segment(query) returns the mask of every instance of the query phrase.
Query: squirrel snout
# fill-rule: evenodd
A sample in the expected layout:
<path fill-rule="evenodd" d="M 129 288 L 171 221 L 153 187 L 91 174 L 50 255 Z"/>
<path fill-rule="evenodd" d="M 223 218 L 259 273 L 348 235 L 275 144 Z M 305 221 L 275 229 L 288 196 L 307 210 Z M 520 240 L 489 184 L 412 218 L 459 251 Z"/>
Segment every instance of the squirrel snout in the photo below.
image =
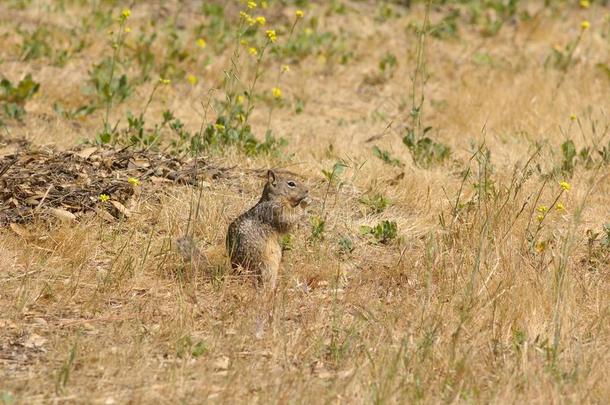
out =
<path fill-rule="evenodd" d="M 308 196 L 310 195 L 306 195 L 304 198 L 303 197 L 299 203 L 299 206 L 304 209 L 312 203 L 312 201 L 311 197 Z"/>

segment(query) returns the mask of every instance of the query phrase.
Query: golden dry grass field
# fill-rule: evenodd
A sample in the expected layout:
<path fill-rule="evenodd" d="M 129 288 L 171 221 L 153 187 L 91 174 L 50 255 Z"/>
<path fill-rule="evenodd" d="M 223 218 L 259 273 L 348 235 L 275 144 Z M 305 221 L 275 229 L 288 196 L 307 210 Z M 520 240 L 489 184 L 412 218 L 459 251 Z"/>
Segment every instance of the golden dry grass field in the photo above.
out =
<path fill-rule="evenodd" d="M 69 403 L 536 403 L 610 403 L 610 3 L 603 0 L 581 1 L 468 0 L 456 1 L 226 1 L 6 0 L 0 1 L 0 324 L 0 401 L 4 404 Z M 223 250 L 228 223 L 258 200 L 268 168 L 290 170 L 308 186 L 314 199 L 295 230 L 283 240 L 282 274 L 276 294 L 270 294 L 230 271 Z M 75 149 L 84 165 L 100 153 L 135 153 L 149 154 L 200 166 L 196 184 L 186 185 L 155 175 L 129 177 L 118 172 L 107 178 L 129 191 L 129 197 L 93 188 L 98 168 L 69 186 L 42 180 L 42 194 L 28 187 L 47 163 L 15 184 L 13 173 L 27 169 L 28 156 L 67 156 Z M 176 249 L 176 238 L 192 234 L 207 260 L 187 261 Z M 59 204 L 59 191 L 89 194 L 86 210 Z M 15 190 L 31 192 L 32 198 L 21 201 Z M 47 175 L 62 173 L 61 161 Z"/>

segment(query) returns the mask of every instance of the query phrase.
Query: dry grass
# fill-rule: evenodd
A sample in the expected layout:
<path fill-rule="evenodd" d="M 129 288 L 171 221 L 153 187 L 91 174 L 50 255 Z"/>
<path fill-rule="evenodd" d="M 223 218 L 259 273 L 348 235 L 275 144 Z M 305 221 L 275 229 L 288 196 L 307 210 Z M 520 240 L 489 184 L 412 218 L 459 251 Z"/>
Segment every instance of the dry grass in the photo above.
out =
<path fill-rule="evenodd" d="M 401 127 L 407 123 L 418 36 L 405 27 L 423 21 L 425 7 L 418 3 L 383 22 L 375 21 L 378 4 L 348 1 L 346 14 L 334 12 L 327 2 L 311 3 L 305 19 L 319 18 L 318 31 L 346 32 L 345 47 L 354 55 L 343 65 L 334 56 L 310 55 L 292 65 L 281 84 L 287 105 L 273 109 L 271 128 L 289 141 L 283 157 L 245 155 L 233 147 L 209 157 L 221 166 L 234 168 L 229 179 L 208 179 L 200 188 L 145 185 L 129 219 L 112 225 L 97 217 L 77 223 L 34 223 L 23 236 L 4 228 L 0 234 L 0 399 L 8 403 L 199 403 L 203 402 L 324 403 L 484 402 L 489 403 L 607 403 L 610 398 L 610 257 L 600 238 L 588 244 L 586 230 L 600 231 L 610 219 L 610 166 L 577 167 L 560 199 L 567 209 L 561 212 L 551 209 L 533 244 L 526 239 L 538 228 L 536 206 L 551 204 L 560 191 L 561 175 L 541 176 L 561 164 L 560 144 L 569 136 L 579 149 L 596 141 L 608 143 L 609 79 L 597 65 L 610 63 L 610 25 L 607 8 L 595 4 L 586 10 L 564 3 L 552 11 L 527 2 L 532 19 L 506 23 L 496 36 L 483 37 L 478 26 L 460 17 L 458 38 L 426 40 L 426 66 L 430 76 L 425 88 L 424 121 L 436 139 L 452 148 L 450 161 L 430 168 L 416 167 L 401 140 Z M 54 101 L 75 109 L 88 100 L 81 92 L 92 63 L 109 54 L 105 30 L 78 31 L 88 45 L 59 68 L 46 57 L 23 61 L 16 29 L 32 30 L 37 24 L 46 23 L 58 42 L 70 40 L 67 31 L 92 12 L 86 2 L 67 2 L 63 11 L 53 2 L 37 0 L 20 10 L 17 0 L 0 3 L 0 74 L 14 82 L 30 71 L 42 88 L 27 104 L 23 122 L 8 121 L 3 136 L 24 137 L 36 144 L 68 148 L 100 131 L 103 111 L 72 120 L 53 113 Z M 227 273 L 221 251 L 228 222 L 256 201 L 263 179 L 252 170 L 281 165 L 301 174 L 318 200 L 309 213 L 327 219 L 322 239 L 311 238 L 311 224 L 306 221 L 294 232 L 292 249 L 285 252 L 281 285 L 275 297 L 265 298 L 247 282 Z M 188 58 L 179 65 L 200 78 L 197 86 L 180 79 L 160 88 L 146 115 L 147 122 L 158 122 L 162 111 L 169 108 L 192 130 L 198 129 L 209 88 L 219 88 L 233 48 L 217 49 L 208 38 L 209 66 L 200 54 Z M 204 20 L 194 2 L 134 6 L 128 45 L 145 29 L 166 37 L 169 28 L 162 24 L 150 28 L 149 20 L 173 14 L 181 38 L 194 42 L 193 29 Z M 201 205 L 190 228 L 212 258 L 210 268 L 194 269 L 172 249 L 173 240 L 184 233 L 193 207 Z M 574 53 L 575 64 L 565 73 L 543 65 L 553 46 L 563 46 L 578 36 L 583 18 L 592 22 Z M 385 246 L 359 234 L 360 225 L 374 225 L 385 218 L 398 224 L 398 238 Z M 129 111 L 139 111 L 156 83 L 154 77 L 111 111 L 112 123 Z M 373 86 L 364 82 L 388 51 L 399 61 L 394 77 Z M 328 188 L 320 170 L 328 170 L 339 158 L 349 163 L 338 184 L 330 186 L 324 213 L 320 209 Z M 392 202 L 384 212 L 374 215 L 359 201 L 364 194 L 378 191 Z M 268 25 L 288 26 L 295 9 L 270 2 Z M 270 57 L 258 89 L 262 93 L 274 86 L 279 61 Z M 261 100 L 250 120 L 257 135 L 265 131 L 269 106 Z M 400 159 L 404 166 L 388 166 L 370 152 L 374 144 Z M 353 253 L 342 253 L 338 243 L 343 236 L 353 240 Z M 252 62 L 243 56 L 242 80 L 252 74 Z M 445 6 L 431 11 L 432 23 L 448 14 Z M 391 129 L 373 144 L 365 141 L 391 124 Z M 153 47 L 156 59 L 169 58 L 163 45 Z M 304 113 L 295 114 L 295 99 L 304 101 Z M 473 152 L 482 145 L 491 155 Z M 484 181 L 495 186 L 484 192 Z"/>

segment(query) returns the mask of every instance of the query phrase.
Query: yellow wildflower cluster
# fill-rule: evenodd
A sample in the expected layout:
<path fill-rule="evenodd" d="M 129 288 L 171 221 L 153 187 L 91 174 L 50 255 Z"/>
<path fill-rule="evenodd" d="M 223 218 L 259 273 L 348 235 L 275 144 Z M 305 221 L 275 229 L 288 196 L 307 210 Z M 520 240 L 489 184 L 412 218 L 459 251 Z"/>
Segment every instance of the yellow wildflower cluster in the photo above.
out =
<path fill-rule="evenodd" d="M 106 194 L 101 194 L 99 197 L 100 202 L 104 203 L 105 202 L 106 202 L 110 200 L 110 196 Z"/>
<path fill-rule="evenodd" d="M 571 185 L 565 181 L 562 181 L 558 183 L 562 189 L 566 191 L 569 191 L 571 189 Z"/>
<path fill-rule="evenodd" d="M 303 18 L 304 16 L 304 12 L 301 10 L 297 10 L 295 14 L 297 18 Z"/>
<path fill-rule="evenodd" d="M 159 84 L 160 83 L 164 85 L 168 85 L 171 84 L 171 80 L 169 79 L 160 78 L 159 80 Z"/>
<path fill-rule="evenodd" d="M 276 42 L 277 38 L 277 36 L 275 30 L 268 30 L 267 29 L 266 34 L 268 38 L 272 43 Z"/>
<path fill-rule="evenodd" d="M 207 42 L 202 38 L 200 38 L 196 40 L 196 45 L 202 49 L 203 49 L 207 46 Z"/>
<path fill-rule="evenodd" d="M 588 20 L 584 20 L 583 22 L 582 20 L 581 26 L 582 30 L 586 30 L 590 28 L 590 22 Z"/>
<path fill-rule="evenodd" d="M 128 179 L 128 183 L 134 186 L 138 186 L 140 185 L 140 181 L 137 178 L 131 177 L 129 178 Z"/>
<path fill-rule="evenodd" d="M 247 13 L 243 11 L 240 11 L 240 17 L 250 26 L 252 26 L 256 24 L 256 20 L 250 15 Z"/>
<path fill-rule="evenodd" d="M 282 93 L 280 88 L 276 87 L 275 87 L 273 88 L 272 89 L 272 93 L 274 98 L 279 99 L 282 97 Z"/>
<path fill-rule="evenodd" d="M 580 2 L 579 3 L 581 8 L 585 8 L 585 9 L 590 7 L 590 1 L 588 0 L 580 0 Z"/>

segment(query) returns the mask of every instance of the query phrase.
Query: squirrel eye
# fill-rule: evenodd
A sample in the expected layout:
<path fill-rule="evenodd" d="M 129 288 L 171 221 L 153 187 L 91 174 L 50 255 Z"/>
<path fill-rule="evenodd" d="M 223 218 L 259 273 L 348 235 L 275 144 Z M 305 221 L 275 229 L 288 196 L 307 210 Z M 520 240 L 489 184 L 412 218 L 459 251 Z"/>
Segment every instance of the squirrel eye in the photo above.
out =
<path fill-rule="evenodd" d="M 293 181 L 289 181 L 288 180 L 287 185 L 292 188 L 296 187 L 296 183 Z"/>

